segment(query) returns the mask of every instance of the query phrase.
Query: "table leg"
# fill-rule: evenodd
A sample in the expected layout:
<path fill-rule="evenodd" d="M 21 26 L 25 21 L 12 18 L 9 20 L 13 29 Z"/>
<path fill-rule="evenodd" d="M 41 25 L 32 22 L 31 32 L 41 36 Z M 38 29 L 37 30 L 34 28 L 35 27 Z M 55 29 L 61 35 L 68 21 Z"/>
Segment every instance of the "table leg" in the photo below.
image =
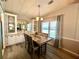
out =
<path fill-rule="evenodd" d="M 42 53 L 42 46 L 40 46 L 40 56 Z"/>

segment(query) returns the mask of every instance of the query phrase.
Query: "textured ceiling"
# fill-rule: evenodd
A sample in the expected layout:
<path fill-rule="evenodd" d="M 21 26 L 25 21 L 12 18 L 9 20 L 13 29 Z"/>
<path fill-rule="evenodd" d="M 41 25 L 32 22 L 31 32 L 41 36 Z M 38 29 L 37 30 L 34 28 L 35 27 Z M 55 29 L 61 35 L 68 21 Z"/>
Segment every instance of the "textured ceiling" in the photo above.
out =
<path fill-rule="evenodd" d="M 73 2 L 75 1 L 73 0 L 53 0 L 54 2 L 52 4 L 48 5 L 48 2 L 51 0 L 7 0 L 5 4 L 5 10 L 11 12 L 18 14 L 18 18 L 21 19 L 32 18 L 38 16 L 38 9 L 37 5 L 40 4 L 41 5 L 40 10 L 40 15 L 43 16 L 49 13 L 62 8 L 72 3 Z"/>

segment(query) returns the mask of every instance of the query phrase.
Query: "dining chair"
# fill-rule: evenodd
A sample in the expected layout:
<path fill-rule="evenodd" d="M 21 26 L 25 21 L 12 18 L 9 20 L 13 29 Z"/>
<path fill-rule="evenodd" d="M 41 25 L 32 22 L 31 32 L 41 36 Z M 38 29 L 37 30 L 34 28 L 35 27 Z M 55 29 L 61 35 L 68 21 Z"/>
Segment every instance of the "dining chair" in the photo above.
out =
<path fill-rule="evenodd" d="M 39 54 L 38 49 L 39 51 L 39 46 L 33 41 L 31 36 L 27 35 L 28 43 L 28 52 L 31 54 L 32 58 L 36 59 L 35 58 L 35 53 L 36 51 L 38 55 Z"/>
<path fill-rule="evenodd" d="M 28 42 L 26 41 L 28 41 L 27 36 L 28 35 L 24 33 L 25 43 L 25 49 Z"/>

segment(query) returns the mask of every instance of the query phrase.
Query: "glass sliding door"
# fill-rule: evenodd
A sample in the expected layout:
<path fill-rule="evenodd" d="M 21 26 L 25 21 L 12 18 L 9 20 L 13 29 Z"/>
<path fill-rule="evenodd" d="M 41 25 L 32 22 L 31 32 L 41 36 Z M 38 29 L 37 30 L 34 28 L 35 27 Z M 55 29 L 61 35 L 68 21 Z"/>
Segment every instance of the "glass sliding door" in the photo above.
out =
<path fill-rule="evenodd" d="M 54 21 L 42 22 L 42 26 L 41 31 L 43 33 L 47 33 L 49 37 L 54 38 L 55 40 L 56 36 L 57 26 L 57 21 L 55 19 Z"/>
<path fill-rule="evenodd" d="M 51 21 L 49 27 L 50 25 L 49 30 L 49 37 L 56 39 L 54 38 L 56 38 L 56 34 L 57 26 L 57 21 L 55 20 L 53 21 Z"/>
<path fill-rule="evenodd" d="M 41 31 L 43 33 L 47 33 L 48 35 L 49 27 L 49 22 L 42 22 L 41 26 L 42 24 Z"/>

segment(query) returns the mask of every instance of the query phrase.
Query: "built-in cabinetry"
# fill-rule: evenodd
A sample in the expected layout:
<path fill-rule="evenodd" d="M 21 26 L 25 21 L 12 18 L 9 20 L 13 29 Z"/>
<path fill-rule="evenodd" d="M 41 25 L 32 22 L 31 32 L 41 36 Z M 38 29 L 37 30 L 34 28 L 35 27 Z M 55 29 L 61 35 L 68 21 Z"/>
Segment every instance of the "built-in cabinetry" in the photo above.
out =
<path fill-rule="evenodd" d="M 22 19 L 18 19 L 17 22 L 17 31 L 27 30 L 27 21 Z"/>
<path fill-rule="evenodd" d="M 16 44 L 21 43 L 25 41 L 24 39 L 24 35 L 22 33 L 18 33 L 16 34 L 8 35 L 8 42 L 7 46 L 8 46 Z"/>
<path fill-rule="evenodd" d="M 6 11 L 3 15 L 3 21 L 4 33 L 4 41 L 5 45 L 4 43 L 5 47 L 9 45 L 9 43 L 15 44 L 14 43 L 13 39 L 14 40 L 17 40 L 12 38 L 8 39 L 9 34 L 10 35 L 17 34 L 17 15 L 9 13 L 6 13 Z M 10 42 L 11 41 L 13 42 Z"/>
<path fill-rule="evenodd" d="M 32 23 L 32 27 L 33 31 L 39 32 L 37 31 L 39 31 L 39 28 L 38 21 L 33 20 Z"/>
<path fill-rule="evenodd" d="M 6 27 L 7 30 L 7 33 L 10 34 L 16 34 L 17 32 L 17 15 L 8 13 L 5 13 L 4 16 L 5 20 L 4 18 L 5 21 L 3 22 L 6 22 L 7 29 Z"/>
<path fill-rule="evenodd" d="M 17 15 L 8 13 L 5 13 L 3 14 L 4 18 L 3 16 L 4 22 L 4 30 L 5 42 L 5 46 L 8 46 L 16 44 L 23 42 L 24 42 L 24 36 L 22 32 L 20 33 L 17 32 Z"/>

